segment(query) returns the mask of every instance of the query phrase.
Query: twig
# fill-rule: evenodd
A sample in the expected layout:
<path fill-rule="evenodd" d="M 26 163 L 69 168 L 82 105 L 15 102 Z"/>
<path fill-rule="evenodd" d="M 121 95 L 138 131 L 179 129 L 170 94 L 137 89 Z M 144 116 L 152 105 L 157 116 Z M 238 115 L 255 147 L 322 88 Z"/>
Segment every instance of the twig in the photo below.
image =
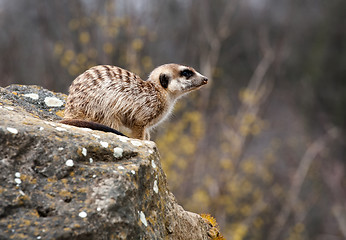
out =
<path fill-rule="evenodd" d="M 336 205 L 332 207 L 332 212 L 334 216 L 337 221 L 339 228 L 344 237 L 345 239 L 346 237 L 346 221 L 345 216 L 346 214 L 343 215 L 342 213 L 343 208 L 341 206 L 337 205 Z M 344 212 L 345 214 L 345 211 Z"/>
<path fill-rule="evenodd" d="M 298 196 L 309 169 L 311 165 L 313 160 L 325 149 L 327 143 L 331 138 L 335 138 L 337 136 L 338 132 L 336 128 L 330 128 L 326 134 L 313 142 L 306 151 L 302 158 L 293 178 L 291 187 L 288 194 L 288 197 L 276 219 L 271 232 L 267 240 L 273 240 L 277 239 L 287 221 L 292 209 L 298 201 Z"/>

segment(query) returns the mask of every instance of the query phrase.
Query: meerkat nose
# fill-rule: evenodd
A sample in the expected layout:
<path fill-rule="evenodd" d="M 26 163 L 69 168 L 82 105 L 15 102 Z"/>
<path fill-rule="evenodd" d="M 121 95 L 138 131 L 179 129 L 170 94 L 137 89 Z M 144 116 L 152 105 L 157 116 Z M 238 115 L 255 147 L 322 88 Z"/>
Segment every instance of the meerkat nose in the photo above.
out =
<path fill-rule="evenodd" d="M 206 84 L 207 84 L 208 80 L 208 78 L 203 78 L 203 83 Z"/>

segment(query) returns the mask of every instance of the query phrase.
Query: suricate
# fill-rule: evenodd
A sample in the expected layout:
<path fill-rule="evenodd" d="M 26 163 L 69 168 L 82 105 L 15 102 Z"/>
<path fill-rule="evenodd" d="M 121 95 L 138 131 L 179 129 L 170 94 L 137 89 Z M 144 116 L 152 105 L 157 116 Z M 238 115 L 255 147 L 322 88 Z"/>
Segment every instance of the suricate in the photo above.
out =
<path fill-rule="evenodd" d="M 150 74 L 147 80 L 145 81 L 135 74 L 121 68 L 115 66 L 103 65 L 93 67 L 78 76 L 73 82 L 69 89 L 69 94 L 67 100 L 63 123 L 82 127 L 88 125 L 88 122 L 95 122 L 123 132 L 123 128 L 131 130 L 131 137 L 141 139 L 150 140 L 149 130 L 167 118 L 171 112 L 176 100 L 183 95 L 202 86 L 207 83 L 208 79 L 190 67 L 176 64 L 165 64 L 154 69 Z M 92 129 L 98 129 L 97 126 Z"/>

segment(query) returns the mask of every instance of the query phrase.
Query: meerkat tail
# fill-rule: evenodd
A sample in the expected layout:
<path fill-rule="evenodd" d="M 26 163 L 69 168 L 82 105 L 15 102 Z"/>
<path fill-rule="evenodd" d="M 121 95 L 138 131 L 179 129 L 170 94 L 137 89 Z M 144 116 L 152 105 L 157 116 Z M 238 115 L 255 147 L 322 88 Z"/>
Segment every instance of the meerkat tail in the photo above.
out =
<path fill-rule="evenodd" d="M 65 119 L 58 122 L 61 123 L 74 126 L 77 127 L 85 128 L 89 128 L 93 130 L 96 130 L 106 132 L 110 132 L 118 135 L 127 137 L 127 136 L 120 132 L 114 129 L 104 125 L 94 122 L 77 119 Z"/>

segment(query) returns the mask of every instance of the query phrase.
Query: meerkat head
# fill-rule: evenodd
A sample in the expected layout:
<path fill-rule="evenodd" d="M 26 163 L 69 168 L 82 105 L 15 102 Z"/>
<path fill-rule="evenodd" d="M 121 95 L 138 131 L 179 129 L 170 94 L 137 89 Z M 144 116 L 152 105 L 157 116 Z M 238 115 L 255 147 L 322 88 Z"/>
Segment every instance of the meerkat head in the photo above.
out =
<path fill-rule="evenodd" d="M 166 91 L 167 91 L 170 96 L 174 97 L 178 97 L 184 94 L 197 89 L 206 84 L 207 84 L 208 80 L 207 78 L 199 73 L 193 68 L 177 64 L 166 64 L 158 67 L 153 70 L 149 76 L 148 81 L 151 81 L 158 85 Z"/>

